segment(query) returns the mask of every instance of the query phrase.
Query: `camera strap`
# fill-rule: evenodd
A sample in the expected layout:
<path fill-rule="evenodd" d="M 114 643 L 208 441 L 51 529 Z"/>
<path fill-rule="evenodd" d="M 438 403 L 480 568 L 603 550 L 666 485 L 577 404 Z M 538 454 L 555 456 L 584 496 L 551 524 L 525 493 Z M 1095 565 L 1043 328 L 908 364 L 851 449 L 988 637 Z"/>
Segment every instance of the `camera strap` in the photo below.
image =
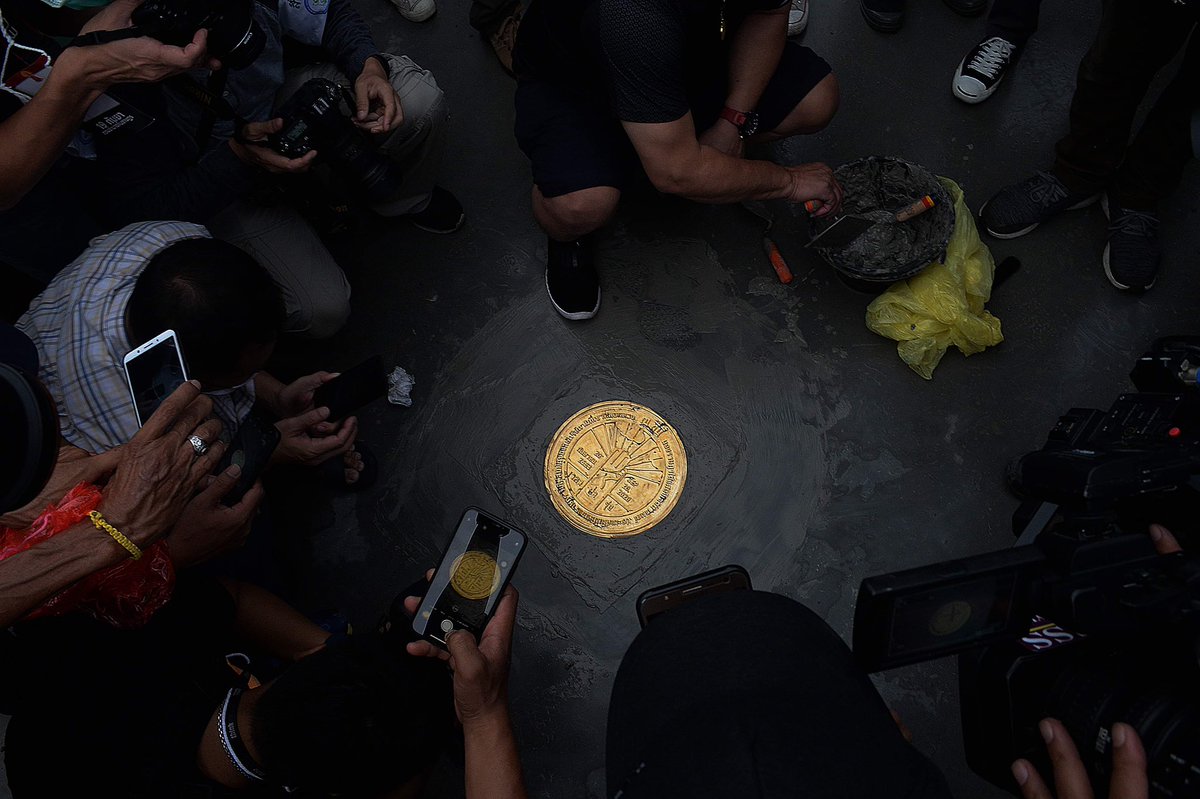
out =
<path fill-rule="evenodd" d="M 107 44 L 113 42 L 148 35 L 139 28 L 134 26 L 117 30 L 105 30 L 89 32 L 75 37 L 68 43 L 67 47 L 83 47 Z"/>
<path fill-rule="evenodd" d="M 202 153 L 207 145 L 212 134 L 217 118 L 217 111 L 215 104 L 219 102 L 230 115 L 230 120 L 236 115 L 223 97 L 228 73 L 224 67 L 211 73 L 206 88 L 206 93 L 213 102 L 204 104 L 200 120 L 199 120 L 195 139 L 198 150 Z"/>
<path fill-rule="evenodd" d="M 233 121 L 235 126 L 234 138 L 244 143 L 248 143 L 241 137 L 241 129 L 247 123 L 223 97 L 228 71 L 223 68 L 211 73 L 207 85 L 203 86 L 193 79 L 183 75 L 168 79 L 166 83 L 190 100 L 199 105 L 202 111 L 195 135 L 195 142 L 198 152 L 202 154 L 217 120 L 226 120 Z"/>

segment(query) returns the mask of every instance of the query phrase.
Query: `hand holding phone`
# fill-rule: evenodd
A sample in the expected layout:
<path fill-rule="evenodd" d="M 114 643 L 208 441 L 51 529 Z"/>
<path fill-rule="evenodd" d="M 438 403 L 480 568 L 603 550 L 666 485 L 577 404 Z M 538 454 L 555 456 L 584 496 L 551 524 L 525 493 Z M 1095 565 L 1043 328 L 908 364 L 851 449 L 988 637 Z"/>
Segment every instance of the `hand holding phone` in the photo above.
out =
<path fill-rule="evenodd" d="M 268 465 L 281 437 L 280 431 L 253 411 L 242 423 L 232 440 L 217 470 L 222 474 L 232 465 L 237 465 L 241 471 L 231 488 L 221 499 L 221 504 L 228 508 L 237 505 L 262 474 Z"/>
<path fill-rule="evenodd" d="M 337 422 L 363 406 L 387 393 L 387 378 L 381 357 L 377 355 L 370 358 L 317 388 L 313 395 L 313 408 L 329 407 L 330 412 L 327 422 Z"/>
<path fill-rule="evenodd" d="M 457 631 L 467 631 L 477 640 L 481 641 L 486 626 L 495 613 L 501 597 L 524 550 L 527 539 L 524 533 L 474 508 L 469 508 L 464 514 L 433 576 L 428 590 L 413 619 L 413 628 L 416 633 L 437 646 L 447 648 L 447 635 Z"/>
<path fill-rule="evenodd" d="M 498 711 L 507 712 L 507 683 L 511 660 L 511 648 L 519 597 L 517 590 L 510 585 L 505 589 L 490 621 L 477 644 L 472 636 L 463 630 L 448 636 L 449 652 L 425 640 L 408 643 L 407 650 L 411 655 L 437 658 L 448 661 L 452 670 L 456 713 L 464 726 L 469 726 L 472 721 L 484 719 Z M 405 599 L 405 608 L 412 615 L 416 614 L 422 600 L 418 596 Z"/>

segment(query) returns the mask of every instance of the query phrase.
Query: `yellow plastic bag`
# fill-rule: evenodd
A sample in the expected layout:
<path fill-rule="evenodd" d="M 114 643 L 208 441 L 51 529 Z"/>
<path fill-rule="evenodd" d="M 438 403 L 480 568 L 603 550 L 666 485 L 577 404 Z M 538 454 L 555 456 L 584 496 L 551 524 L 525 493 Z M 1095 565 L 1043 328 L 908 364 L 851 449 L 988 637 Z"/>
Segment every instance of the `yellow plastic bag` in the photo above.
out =
<path fill-rule="evenodd" d="M 972 215 L 957 184 L 945 178 L 939 178 L 954 200 L 956 218 L 954 231 L 948 245 L 944 263 L 934 262 L 917 276 L 895 284 L 869 304 L 866 314 L 867 327 L 875 333 L 899 342 L 897 349 L 901 359 L 925 379 L 929 379 L 949 346 L 953 344 L 967 357 L 1003 341 L 1000 321 L 983 308 L 991 294 L 995 264 L 989 249 L 981 240 Z"/>

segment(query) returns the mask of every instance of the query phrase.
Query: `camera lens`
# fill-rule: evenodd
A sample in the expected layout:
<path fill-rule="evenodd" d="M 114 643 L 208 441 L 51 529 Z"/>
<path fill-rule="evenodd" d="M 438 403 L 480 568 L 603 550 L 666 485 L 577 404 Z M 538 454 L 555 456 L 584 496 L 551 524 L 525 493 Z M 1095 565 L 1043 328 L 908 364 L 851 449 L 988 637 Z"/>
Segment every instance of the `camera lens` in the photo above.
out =
<path fill-rule="evenodd" d="M 203 25 L 209 29 L 208 44 L 209 52 L 227 67 L 236 70 L 246 68 L 260 56 L 266 46 L 266 37 L 263 31 L 253 19 L 251 5 L 234 2 L 211 13 Z"/>
<path fill-rule="evenodd" d="M 1076 659 L 1060 673 L 1049 698 L 1048 712 L 1062 721 L 1076 742 L 1094 784 L 1107 784 L 1111 775 L 1112 752 L 1111 731 L 1114 723 L 1123 722 L 1136 728 L 1147 753 L 1151 785 L 1156 786 L 1156 795 L 1169 796 L 1196 795 L 1195 771 L 1200 769 L 1200 709 L 1194 678 L 1189 678 L 1185 658 L 1164 657 L 1161 652 L 1146 657 L 1144 649 L 1135 647 L 1092 659 Z"/>

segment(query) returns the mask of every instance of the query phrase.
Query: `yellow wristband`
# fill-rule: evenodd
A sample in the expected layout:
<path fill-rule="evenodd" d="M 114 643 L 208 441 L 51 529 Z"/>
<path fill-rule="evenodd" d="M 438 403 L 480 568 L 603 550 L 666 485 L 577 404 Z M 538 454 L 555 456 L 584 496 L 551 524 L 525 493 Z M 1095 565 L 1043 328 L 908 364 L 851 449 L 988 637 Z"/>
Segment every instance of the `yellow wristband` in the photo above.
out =
<path fill-rule="evenodd" d="M 87 515 L 96 528 L 105 532 L 109 535 L 119 544 L 128 551 L 133 560 L 139 560 L 142 556 L 142 550 L 131 540 L 125 535 L 106 521 L 102 515 L 97 511 L 92 511 Z"/>

